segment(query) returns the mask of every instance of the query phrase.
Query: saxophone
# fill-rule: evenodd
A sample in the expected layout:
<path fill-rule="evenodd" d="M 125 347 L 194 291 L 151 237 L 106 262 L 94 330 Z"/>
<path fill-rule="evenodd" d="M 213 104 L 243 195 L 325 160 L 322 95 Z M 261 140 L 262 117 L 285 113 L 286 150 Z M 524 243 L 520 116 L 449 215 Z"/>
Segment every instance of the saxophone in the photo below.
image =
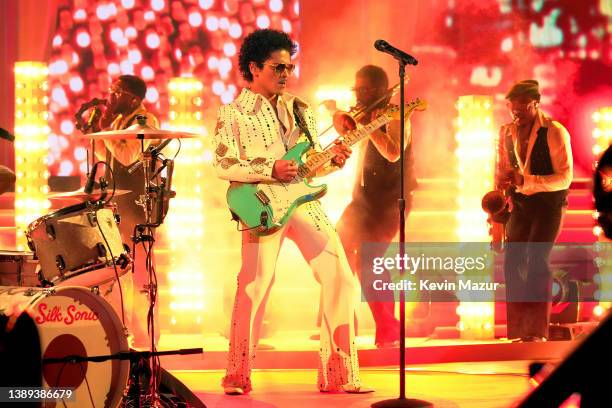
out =
<path fill-rule="evenodd" d="M 489 234 L 491 238 L 491 248 L 497 252 L 502 252 L 504 248 L 506 240 L 506 224 L 510 217 L 511 208 L 510 197 L 510 193 L 515 187 L 501 181 L 501 176 L 511 170 L 516 170 L 518 165 L 512 149 L 511 155 L 509 149 L 512 145 L 509 127 L 503 127 L 498 137 L 497 144 L 495 174 L 495 183 L 494 190 L 490 191 L 483 196 L 481 203 L 483 210 L 488 213 Z"/>

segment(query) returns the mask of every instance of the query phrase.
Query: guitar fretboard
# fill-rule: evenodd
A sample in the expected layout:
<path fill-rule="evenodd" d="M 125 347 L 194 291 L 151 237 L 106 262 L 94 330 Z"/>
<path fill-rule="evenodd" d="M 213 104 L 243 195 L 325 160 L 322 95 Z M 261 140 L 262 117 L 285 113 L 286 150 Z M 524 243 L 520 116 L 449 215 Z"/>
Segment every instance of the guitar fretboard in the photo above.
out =
<path fill-rule="evenodd" d="M 348 133 L 343 139 L 347 145 L 351 146 L 368 136 L 372 132 L 390 121 L 392 117 L 388 111 L 386 114 L 383 114 L 371 122 L 364 126 Z M 327 149 L 310 157 L 305 164 L 306 170 L 311 172 L 324 165 L 336 155 L 331 149 Z"/>

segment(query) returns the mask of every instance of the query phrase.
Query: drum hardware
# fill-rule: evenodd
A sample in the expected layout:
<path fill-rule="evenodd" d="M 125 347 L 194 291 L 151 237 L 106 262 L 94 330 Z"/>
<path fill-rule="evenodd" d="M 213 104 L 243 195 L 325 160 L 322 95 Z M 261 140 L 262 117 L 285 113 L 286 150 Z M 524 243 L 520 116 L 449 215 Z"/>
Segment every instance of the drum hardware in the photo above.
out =
<path fill-rule="evenodd" d="M 55 263 L 60 272 L 60 276 L 63 277 L 64 274 L 63 273 L 66 268 L 66 264 L 62 256 L 57 254 Z"/>
<path fill-rule="evenodd" d="M 54 284 L 50 281 L 45 279 L 45 278 L 43 275 L 41 270 L 39 269 L 37 273 L 37 276 L 40 283 L 40 286 L 43 288 L 48 288 L 53 286 Z"/>
<path fill-rule="evenodd" d="M 196 134 L 151 128 L 146 123 L 146 116 L 136 116 L 136 123 L 126 129 L 97 132 L 84 135 L 92 143 L 92 156 L 95 155 L 94 147 L 97 140 L 120 140 L 133 139 L 141 141 L 141 159 L 127 171 L 131 173 L 141 166 L 144 170 L 144 194 L 140 196 L 137 203 L 143 207 L 145 215 L 145 223 L 135 226 L 132 245 L 142 244 L 147 254 L 151 254 L 155 243 L 154 229 L 162 224 L 169 209 L 169 200 L 177 194 L 171 190 L 173 168 L 174 160 L 164 159 L 159 169 L 155 172 L 158 159 L 162 154 L 161 150 L 175 139 L 200 137 Z M 156 302 L 157 292 L 156 278 L 151 256 L 147 256 L 145 262 L 149 280 L 145 288 L 150 302 L 148 317 L 149 337 L 155 339 L 155 330 L 153 308 Z M 160 373 L 160 368 L 156 357 L 163 354 L 156 351 L 154 341 L 151 341 L 151 347 L 150 354 L 142 354 L 140 359 L 148 359 L 147 365 L 150 369 L 150 396 L 153 403 L 161 401 L 158 392 Z M 69 196 L 89 201 L 93 188 L 93 182 L 98 162 L 91 167 L 91 172 L 88 172 L 88 181 L 83 191 L 72 192 Z M 131 263 L 129 247 L 123 243 L 124 251 L 117 251 L 109 245 L 105 247 L 111 254 L 121 252 L 120 256 L 113 262 L 117 265 Z M 144 145 L 144 139 L 165 139 L 157 146 L 153 146 L 145 150 Z M 121 222 L 120 216 L 115 214 L 115 226 Z M 98 228 L 109 220 L 102 221 L 97 219 Z M 160 175 L 165 169 L 165 177 Z M 101 200 L 106 196 L 102 195 Z"/>
<path fill-rule="evenodd" d="M 143 118 L 137 118 L 138 123 L 123 131 L 123 136 L 137 129 L 136 139 L 141 141 L 141 155 L 138 166 L 132 166 L 129 171 L 141 166 L 144 170 L 144 188 L 145 194 L 139 197 L 138 204 L 143 207 L 145 215 L 145 223 L 136 225 L 132 244 L 142 243 L 145 254 L 152 254 L 155 241 L 154 230 L 162 224 L 169 208 L 169 200 L 177 194 L 171 190 L 173 168 L 174 160 L 164 159 L 160 168 L 156 171 L 157 162 L 162 150 L 173 138 L 190 137 L 196 136 L 178 132 L 162 131 L 148 128 Z M 161 368 L 158 360 L 155 342 L 155 329 L 154 309 L 157 299 L 157 281 L 151 255 L 145 258 L 145 267 L 148 277 L 148 282 L 144 287 L 149 299 L 149 309 L 147 314 L 148 332 L 151 340 L 150 347 L 151 354 L 147 355 L 147 369 L 150 368 L 149 385 L 146 390 L 148 395 L 147 402 L 155 405 L 160 401 L 159 386 L 161 378 Z M 144 143 L 145 138 L 166 138 L 159 146 L 145 150 Z M 166 177 L 162 177 L 161 172 L 166 169 Z"/>
<path fill-rule="evenodd" d="M 97 243 L 96 246 L 98 250 L 98 253 L 100 257 L 106 257 L 107 253 L 106 248 L 102 243 Z"/>
<path fill-rule="evenodd" d="M 50 240 L 54 240 L 56 237 L 55 230 L 53 226 L 54 225 L 46 225 L 45 230 Z"/>
<path fill-rule="evenodd" d="M 24 251 L 20 251 L 0 250 L 0 286 L 18 286 L 31 287 L 39 285 L 38 273 L 39 263 L 34 252 Z"/>
<path fill-rule="evenodd" d="M 129 407 L 158 406 L 154 403 L 157 397 L 152 393 L 151 382 L 152 373 L 147 361 L 151 358 L 158 358 L 159 356 L 174 355 L 180 355 L 203 354 L 203 348 L 192 348 L 188 349 L 180 349 L 164 351 L 137 351 L 133 350 L 107 355 L 89 356 L 73 355 L 57 358 L 44 358 L 42 362 L 43 366 L 51 364 L 80 364 L 86 362 L 94 362 L 98 363 L 110 360 L 130 360 L 130 372 L 127 385 L 124 390 L 123 397 L 122 406 Z"/>

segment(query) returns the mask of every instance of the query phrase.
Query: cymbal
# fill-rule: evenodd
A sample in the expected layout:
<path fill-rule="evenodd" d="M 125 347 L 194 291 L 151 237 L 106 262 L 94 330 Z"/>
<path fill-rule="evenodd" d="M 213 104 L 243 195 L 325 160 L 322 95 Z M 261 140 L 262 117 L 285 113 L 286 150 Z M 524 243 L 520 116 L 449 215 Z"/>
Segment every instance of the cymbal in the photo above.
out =
<path fill-rule="evenodd" d="M 83 135 L 82 138 L 91 139 L 117 140 L 130 139 L 162 139 L 185 138 L 194 138 L 201 137 L 201 135 L 187 132 L 158 129 L 145 125 L 141 125 L 137 123 L 125 129 L 104 131 Z"/>
<path fill-rule="evenodd" d="M 51 200 L 57 199 L 58 200 L 62 199 L 66 200 L 69 199 L 83 201 L 93 198 L 99 197 L 102 193 L 100 189 L 93 190 L 91 194 L 84 193 L 84 188 L 80 189 L 75 191 L 56 193 L 50 194 L 47 198 Z M 115 197 L 127 194 L 133 192 L 130 190 L 126 190 L 116 189 L 114 193 Z M 112 189 L 107 189 L 107 199 L 112 193 Z"/>

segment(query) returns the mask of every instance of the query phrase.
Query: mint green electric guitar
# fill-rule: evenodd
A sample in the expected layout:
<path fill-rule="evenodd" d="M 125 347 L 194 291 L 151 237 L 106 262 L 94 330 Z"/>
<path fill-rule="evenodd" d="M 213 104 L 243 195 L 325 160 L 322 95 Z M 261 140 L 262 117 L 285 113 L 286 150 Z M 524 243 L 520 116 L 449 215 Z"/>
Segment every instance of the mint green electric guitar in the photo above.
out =
<path fill-rule="evenodd" d="M 308 141 L 297 144 L 282 157 L 283 160 L 293 160 L 298 163 L 298 175 L 290 182 L 232 183 L 227 192 L 227 201 L 230 209 L 248 229 L 252 229 L 256 235 L 267 235 L 273 233 L 287 223 L 295 209 L 301 204 L 321 198 L 328 191 L 325 184 L 314 186 L 309 183 L 309 176 L 332 159 L 335 155 L 330 149 L 311 155 L 305 162 L 302 158 L 311 147 Z M 399 106 L 390 106 L 380 115 L 370 123 L 349 133 L 343 137 L 344 142 L 350 146 L 362 140 L 372 132 L 390 121 L 399 117 Z M 406 116 L 414 110 L 423 110 L 427 107 L 424 101 L 416 99 L 406 105 Z"/>

